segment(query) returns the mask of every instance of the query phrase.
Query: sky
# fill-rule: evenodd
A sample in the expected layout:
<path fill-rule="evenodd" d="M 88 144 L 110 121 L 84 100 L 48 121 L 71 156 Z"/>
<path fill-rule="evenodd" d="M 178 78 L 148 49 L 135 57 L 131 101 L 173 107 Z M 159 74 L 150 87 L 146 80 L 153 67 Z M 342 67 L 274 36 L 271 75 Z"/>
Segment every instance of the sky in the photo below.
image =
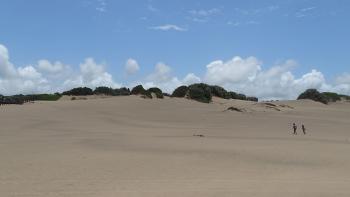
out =
<path fill-rule="evenodd" d="M 176 0 L 34 0 L 30 1 L 16 0 L 0 0 L 0 94 L 7 95 L 52 92 L 59 92 L 80 86 L 94 87 L 105 86 L 116 88 L 124 86 L 131 88 L 139 83 L 148 88 L 155 86 L 159 87 L 164 91 L 170 93 L 178 86 L 201 82 L 222 86 L 229 90 L 265 99 L 295 99 L 304 89 L 315 88 L 321 91 L 331 91 L 350 95 L 350 0 L 286 0 L 282 1 L 262 0 Z"/>

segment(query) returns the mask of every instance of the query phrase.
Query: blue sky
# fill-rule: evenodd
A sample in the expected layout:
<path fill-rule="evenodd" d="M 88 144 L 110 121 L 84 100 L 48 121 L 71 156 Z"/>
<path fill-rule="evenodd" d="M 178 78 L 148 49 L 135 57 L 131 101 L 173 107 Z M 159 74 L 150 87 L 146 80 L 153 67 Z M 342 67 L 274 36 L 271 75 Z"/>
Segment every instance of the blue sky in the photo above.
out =
<path fill-rule="evenodd" d="M 1 66 L 7 69 L 11 64 L 18 76 L 22 77 L 19 82 L 11 81 L 0 68 L 0 93 L 7 94 L 21 92 L 33 92 L 61 90 L 76 85 L 85 85 L 90 86 L 103 85 L 116 86 L 120 85 L 131 86 L 140 82 L 147 86 L 157 85 L 170 92 L 176 85 L 199 81 L 218 84 L 230 89 L 249 94 L 257 94 L 262 98 L 292 98 L 304 88 L 313 87 L 324 90 L 331 90 L 350 94 L 350 62 L 348 57 L 350 49 L 350 2 L 337 0 L 261 1 L 208 0 L 196 1 L 181 0 L 177 1 L 163 0 L 84 0 L 80 1 L 56 0 L 35 0 L 31 1 L 15 0 L 0 0 L 0 43 L 6 50 Z M 49 76 L 44 68 L 55 68 L 55 61 L 59 61 L 61 70 L 68 70 L 77 76 L 65 75 L 56 79 Z M 258 93 L 255 86 L 267 81 L 264 77 L 277 79 L 267 83 L 280 88 L 280 92 Z M 127 59 L 133 59 L 138 67 L 131 72 L 127 71 Z M 283 77 L 291 79 L 287 82 L 295 84 L 288 86 L 279 85 Z M 12 84 L 29 82 L 28 88 L 17 88 Z M 208 66 L 220 59 L 222 64 L 215 65 L 211 71 Z M 38 60 L 47 60 L 49 65 L 40 66 Z M 31 79 L 25 76 L 25 71 L 32 72 Z M 229 77 L 241 73 L 245 78 Z M 287 94 L 283 91 L 286 87 L 291 88 Z M 190 80 L 183 79 L 192 72 Z M 276 73 L 273 71 L 280 67 L 284 68 Z M 38 80 L 44 88 L 38 88 Z M 94 58 L 88 63 L 85 58 Z M 58 88 L 61 83 L 67 84 Z M 254 61 L 247 58 L 253 57 Z"/>

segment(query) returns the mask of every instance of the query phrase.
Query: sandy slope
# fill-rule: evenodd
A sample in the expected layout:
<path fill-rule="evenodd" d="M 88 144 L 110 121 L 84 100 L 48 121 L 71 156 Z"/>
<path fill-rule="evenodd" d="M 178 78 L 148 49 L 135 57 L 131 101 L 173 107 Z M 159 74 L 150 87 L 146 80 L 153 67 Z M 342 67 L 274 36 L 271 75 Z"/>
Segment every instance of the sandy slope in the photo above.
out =
<path fill-rule="evenodd" d="M 338 103 L 327 106 L 310 101 L 275 102 L 279 110 L 268 108 L 263 104 L 256 104 L 249 102 L 217 99 L 211 104 L 204 104 L 183 99 L 142 99 L 135 96 L 73 101 L 42 102 L 20 106 L 0 106 L 0 197 L 21 196 L 50 197 L 54 196 L 85 197 L 144 196 L 205 196 L 260 196 L 299 196 L 350 196 L 350 103 Z M 306 124 L 308 135 L 292 136 L 290 126 L 293 121 Z M 246 112 L 224 111 L 230 106 L 242 108 Z M 195 137 L 194 134 L 202 134 L 206 137 Z M 285 104 L 291 107 L 280 107 Z"/>

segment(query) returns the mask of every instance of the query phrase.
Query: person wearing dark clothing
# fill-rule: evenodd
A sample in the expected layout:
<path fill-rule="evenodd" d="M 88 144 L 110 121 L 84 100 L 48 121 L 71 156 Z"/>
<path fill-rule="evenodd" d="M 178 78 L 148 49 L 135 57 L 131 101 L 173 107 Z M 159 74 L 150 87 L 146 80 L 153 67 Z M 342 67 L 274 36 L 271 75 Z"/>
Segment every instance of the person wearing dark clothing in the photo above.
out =
<path fill-rule="evenodd" d="M 293 134 L 297 135 L 297 127 L 295 123 L 293 123 L 293 132 L 294 130 Z"/>
<path fill-rule="evenodd" d="M 303 123 L 302 126 L 302 130 L 305 136 L 306 132 L 306 129 Z"/>

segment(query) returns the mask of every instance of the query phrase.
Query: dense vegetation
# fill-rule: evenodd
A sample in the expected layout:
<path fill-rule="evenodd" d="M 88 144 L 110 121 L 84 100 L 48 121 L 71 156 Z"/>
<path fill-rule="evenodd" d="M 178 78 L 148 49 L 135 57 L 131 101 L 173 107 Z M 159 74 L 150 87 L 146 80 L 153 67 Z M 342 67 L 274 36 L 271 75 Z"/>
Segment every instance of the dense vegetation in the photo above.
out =
<path fill-rule="evenodd" d="M 336 93 L 330 92 L 323 92 L 322 94 L 324 95 L 328 102 L 334 102 L 339 101 L 341 100 L 341 96 Z"/>
<path fill-rule="evenodd" d="M 214 96 L 226 99 L 228 99 L 232 98 L 230 93 L 228 92 L 223 88 L 219 86 L 215 86 L 217 85 L 213 86 L 209 86 L 212 94 Z"/>
<path fill-rule="evenodd" d="M 201 83 L 197 84 L 193 84 L 187 87 L 188 86 L 181 86 L 175 89 L 172 95 L 172 97 L 187 97 L 191 99 L 198 100 L 196 101 L 207 103 L 211 101 L 212 100 L 212 96 L 214 96 L 225 99 L 235 99 L 252 101 L 257 102 L 259 98 L 253 97 L 247 97 L 247 96 L 243 94 L 239 94 L 235 92 L 229 92 L 222 87 L 216 85 L 212 86 L 207 84 Z"/>
<path fill-rule="evenodd" d="M 152 98 L 151 92 L 148 91 L 144 89 L 142 85 L 138 85 L 136 86 L 131 90 L 131 94 L 134 95 L 142 95 L 147 98 Z"/>
<path fill-rule="evenodd" d="M 61 96 L 61 94 L 57 93 L 53 94 L 35 94 L 25 95 L 19 94 L 21 95 L 6 96 L 0 95 L 0 105 L 3 104 L 24 104 L 25 102 L 38 101 L 54 101 L 58 100 Z"/>
<path fill-rule="evenodd" d="M 152 87 L 154 88 L 149 88 L 147 91 L 151 93 L 154 93 L 155 94 L 157 98 L 164 98 L 164 96 L 162 90 L 156 87 Z"/>
<path fill-rule="evenodd" d="M 309 89 L 299 95 L 297 99 L 308 99 L 327 104 L 330 102 L 334 102 L 342 100 L 350 100 L 350 96 L 338 94 L 333 92 L 323 92 L 321 93 L 316 90 L 316 89 Z"/>
<path fill-rule="evenodd" d="M 334 102 L 342 100 L 350 100 L 350 96 L 346 95 L 339 94 L 332 92 L 323 92 L 322 94 L 327 98 L 328 102 Z"/>
<path fill-rule="evenodd" d="M 62 94 L 64 95 L 79 96 L 93 95 L 93 90 L 91 88 L 85 87 L 77 87 L 79 88 L 74 88 L 68 91 L 63 92 Z"/>
<path fill-rule="evenodd" d="M 109 87 L 101 86 L 100 87 L 96 87 L 94 91 L 92 92 L 97 95 L 101 95 L 102 93 L 102 95 L 117 96 L 123 96 L 130 95 L 130 90 L 128 88 L 122 87 L 124 88 L 114 89 Z"/>
<path fill-rule="evenodd" d="M 25 96 L 29 99 L 26 100 L 30 100 L 34 101 L 36 100 L 45 101 L 56 101 L 61 98 L 62 95 L 60 93 L 57 93 L 53 94 L 39 94 L 27 95 Z"/>
<path fill-rule="evenodd" d="M 40 94 L 24 95 L 4 96 L 0 95 L 0 104 L 22 104 L 29 101 L 43 100 L 48 101 L 54 101 L 59 99 L 63 95 L 77 96 L 98 95 L 118 96 L 127 95 L 141 95 L 145 98 L 152 98 L 152 94 L 159 98 L 164 98 L 164 96 L 173 97 L 184 97 L 195 100 L 201 102 L 208 103 L 212 101 L 212 96 L 214 96 L 226 99 L 237 99 L 244 100 L 253 101 L 257 102 L 259 100 L 255 97 L 248 97 L 243 94 L 239 94 L 235 92 L 228 92 L 222 87 L 216 85 L 212 86 L 207 84 L 202 83 L 198 83 L 187 86 L 181 86 L 175 89 L 172 94 L 163 93 L 161 89 L 154 87 L 145 90 L 142 85 L 136 85 L 130 92 L 130 89 L 124 87 L 118 89 L 114 89 L 110 87 L 103 86 L 97 87 L 93 90 L 87 87 L 79 87 L 66 91 L 61 94 L 60 93 L 50 94 Z M 74 96 L 73 100 L 77 98 Z"/>
<path fill-rule="evenodd" d="M 185 97 L 188 91 L 188 87 L 186 86 L 181 86 L 177 88 L 173 91 L 173 92 L 171 96 L 174 97 L 178 97 L 182 98 L 180 97 Z"/>
<path fill-rule="evenodd" d="M 202 83 L 198 83 L 200 84 L 193 84 L 188 87 L 189 98 L 200 102 L 207 103 L 211 102 L 212 100 L 212 98 L 211 87 L 206 84 Z"/>
<path fill-rule="evenodd" d="M 326 104 L 328 103 L 328 101 L 327 97 L 323 94 L 319 92 L 315 89 L 309 89 L 299 95 L 297 99 L 299 100 L 300 99 L 308 99 L 313 100 L 317 102 L 320 102 Z"/>

